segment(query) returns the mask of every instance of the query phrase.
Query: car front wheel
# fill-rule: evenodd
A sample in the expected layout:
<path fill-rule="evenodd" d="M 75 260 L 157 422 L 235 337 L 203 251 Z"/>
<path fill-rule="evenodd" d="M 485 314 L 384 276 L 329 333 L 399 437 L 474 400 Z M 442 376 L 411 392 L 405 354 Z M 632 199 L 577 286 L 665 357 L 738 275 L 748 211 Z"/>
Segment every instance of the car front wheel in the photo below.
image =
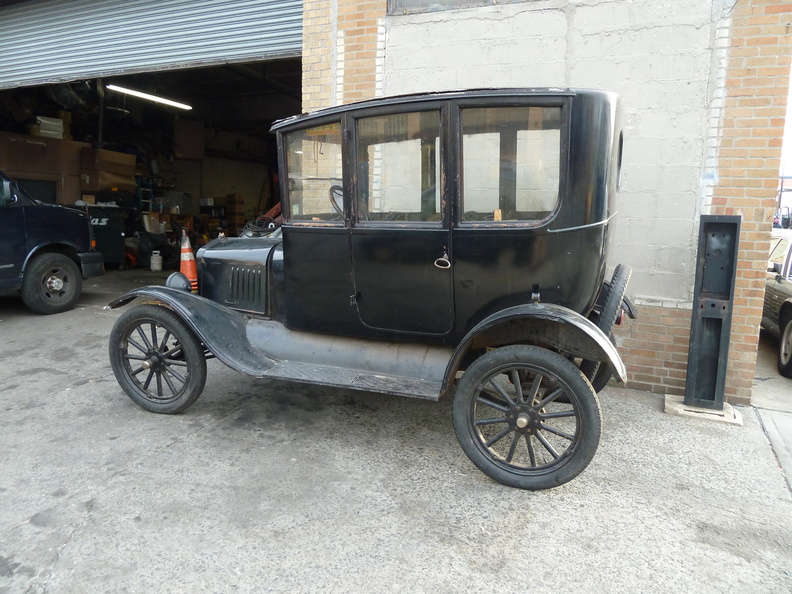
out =
<path fill-rule="evenodd" d="M 119 317 L 110 335 L 109 354 L 111 365 L 117 380 L 130 399 L 146 410 L 157 413 L 170 414 L 182 412 L 196 400 L 202 391 L 206 380 L 206 361 L 203 347 L 190 328 L 171 310 L 157 305 L 139 305 L 127 311 Z"/>
<path fill-rule="evenodd" d="M 780 374 L 788 378 L 792 377 L 792 317 L 785 322 L 779 345 L 777 364 L 778 368 Z"/>
<path fill-rule="evenodd" d="M 457 387 L 453 405 L 453 422 L 460 445 L 472 462 L 487 475 L 504 485 L 531 490 L 552 488 L 570 481 L 583 471 L 592 459 L 598 446 L 601 430 L 601 411 L 596 394 L 580 370 L 563 356 L 543 348 L 515 344 L 489 351 L 474 362 L 463 375 Z"/>

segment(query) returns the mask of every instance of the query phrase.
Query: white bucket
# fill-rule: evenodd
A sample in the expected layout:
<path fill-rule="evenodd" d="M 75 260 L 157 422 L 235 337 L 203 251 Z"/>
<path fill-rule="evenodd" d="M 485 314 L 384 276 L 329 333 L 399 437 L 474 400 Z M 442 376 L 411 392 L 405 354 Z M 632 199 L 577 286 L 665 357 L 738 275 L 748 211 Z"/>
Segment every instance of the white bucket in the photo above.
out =
<path fill-rule="evenodd" d="M 150 262 L 150 270 L 153 271 L 158 272 L 162 271 L 163 259 L 159 251 L 152 251 Z"/>

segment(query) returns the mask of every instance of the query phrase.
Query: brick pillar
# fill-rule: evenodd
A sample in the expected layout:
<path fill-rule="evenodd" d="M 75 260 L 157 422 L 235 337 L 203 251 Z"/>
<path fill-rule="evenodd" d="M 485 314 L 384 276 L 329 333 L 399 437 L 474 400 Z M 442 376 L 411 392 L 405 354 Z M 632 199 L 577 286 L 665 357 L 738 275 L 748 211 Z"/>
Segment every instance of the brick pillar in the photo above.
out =
<path fill-rule="evenodd" d="M 358 101 L 375 97 L 377 93 L 377 57 L 379 38 L 379 20 L 386 15 L 387 0 L 358 1 L 352 0 L 304 0 L 303 9 L 303 111 L 311 111 L 336 105 Z"/>
<path fill-rule="evenodd" d="M 335 0 L 303 0 L 303 36 L 302 59 L 302 112 L 309 112 L 332 106 L 333 102 L 334 87 L 333 83 L 336 65 L 335 53 L 333 49 L 335 45 L 335 33 L 337 25 Z"/>

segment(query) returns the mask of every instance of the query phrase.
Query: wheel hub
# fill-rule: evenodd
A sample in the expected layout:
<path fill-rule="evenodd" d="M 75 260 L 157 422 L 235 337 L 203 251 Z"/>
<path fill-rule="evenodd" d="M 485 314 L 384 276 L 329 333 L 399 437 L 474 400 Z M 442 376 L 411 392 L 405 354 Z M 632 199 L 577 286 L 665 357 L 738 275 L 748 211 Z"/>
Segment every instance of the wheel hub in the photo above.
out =
<path fill-rule="evenodd" d="M 150 352 L 146 354 L 148 358 L 142 362 L 141 366 L 147 370 L 156 367 L 161 367 L 163 361 L 160 353 L 156 352 Z"/>
<path fill-rule="evenodd" d="M 509 412 L 508 418 L 510 423 L 519 430 L 531 432 L 539 428 L 539 416 L 532 408 L 520 406 Z"/>
<path fill-rule="evenodd" d="M 63 289 L 64 285 L 64 281 L 59 277 L 54 275 L 49 277 L 46 281 L 45 285 L 48 291 L 55 292 L 59 292 Z"/>

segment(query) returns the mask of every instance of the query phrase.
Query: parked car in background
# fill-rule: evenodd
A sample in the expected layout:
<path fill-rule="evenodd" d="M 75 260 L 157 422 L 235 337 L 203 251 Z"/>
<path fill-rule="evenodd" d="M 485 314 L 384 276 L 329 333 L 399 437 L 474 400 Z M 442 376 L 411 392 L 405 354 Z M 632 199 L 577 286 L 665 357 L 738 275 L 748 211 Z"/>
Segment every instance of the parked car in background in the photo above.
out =
<path fill-rule="evenodd" d="M 104 274 L 103 255 L 96 250 L 89 214 L 77 208 L 44 204 L 32 198 L 6 175 L 0 172 L 0 294 L 19 294 L 27 307 L 38 313 L 51 315 L 73 308 L 81 294 L 82 280 Z"/>
<path fill-rule="evenodd" d="M 255 237 L 221 238 L 197 252 L 199 294 L 192 294 L 187 277 L 176 272 L 164 287 L 144 287 L 117 299 L 109 306 L 120 307 L 140 296 L 147 302 L 121 314 L 110 336 L 109 357 L 118 382 L 133 402 L 154 413 L 178 413 L 193 404 L 205 386 L 207 357 L 213 357 L 244 374 L 436 400 L 453 394 L 453 424 L 462 449 L 479 469 L 502 484 L 529 489 L 551 488 L 573 479 L 591 462 L 600 440 L 601 411 L 592 380 L 625 379 L 626 369 L 609 335 L 620 315 L 630 268 L 617 264 L 609 284 L 605 283 L 608 248 L 621 163 L 622 143 L 619 102 L 615 94 L 599 91 L 547 89 L 496 89 L 378 99 L 291 118 L 276 124 L 284 221 L 281 229 Z"/>
<path fill-rule="evenodd" d="M 761 326 L 779 339 L 778 360 L 778 371 L 786 377 L 792 377 L 792 257 L 792 230 L 780 229 L 773 229 L 767 270 L 763 311 Z"/>

